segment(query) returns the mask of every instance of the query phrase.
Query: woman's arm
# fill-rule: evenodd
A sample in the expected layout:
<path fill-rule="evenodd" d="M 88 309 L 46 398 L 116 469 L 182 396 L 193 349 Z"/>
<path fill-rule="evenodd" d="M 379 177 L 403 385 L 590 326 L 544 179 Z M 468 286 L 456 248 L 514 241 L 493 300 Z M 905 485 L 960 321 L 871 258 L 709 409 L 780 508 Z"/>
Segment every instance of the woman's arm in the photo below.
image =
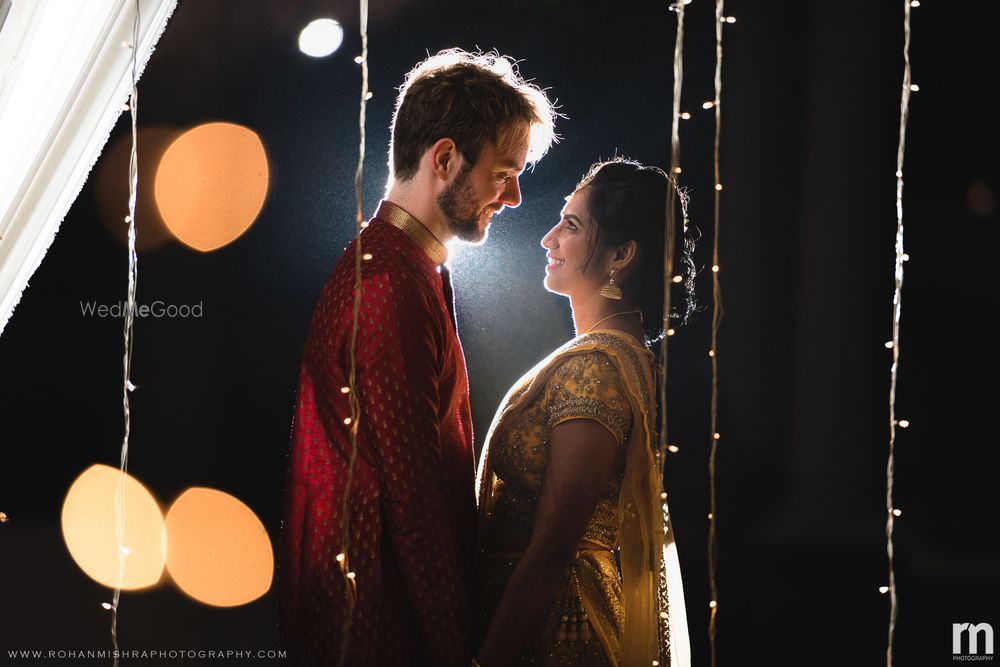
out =
<path fill-rule="evenodd" d="M 611 476 L 617 448 L 615 436 L 597 420 L 573 419 L 556 425 L 550 433 L 550 457 L 537 507 L 532 536 L 508 583 L 478 655 L 478 660 L 482 667 L 500 667 L 514 663 L 543 626 L 565 568 L 573 557 L 588 522 Z"/>

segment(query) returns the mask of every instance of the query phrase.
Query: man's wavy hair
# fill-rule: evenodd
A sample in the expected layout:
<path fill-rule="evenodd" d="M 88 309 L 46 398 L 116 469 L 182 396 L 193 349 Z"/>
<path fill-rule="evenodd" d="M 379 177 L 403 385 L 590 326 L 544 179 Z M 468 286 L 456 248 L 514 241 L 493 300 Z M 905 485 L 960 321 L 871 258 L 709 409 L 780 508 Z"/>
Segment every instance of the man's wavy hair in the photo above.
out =
<path fill-rule="evenodd" d="M 558 138 L 554 131 L 555 109 L 543 90 L 523 79 L 518 72 L 516 61 L 496 52 L 469 52 L 459 49 L 448 49 L 426 59 L 409 72 L 399 90 L 392 122 L 389 161 L 390 173 L 395 180 L 408 181 L 416 175 L 421 157 L 434 143 L 443 138 L 452 138 L 466 163 L 475 164 L 486 141 L 493 143 L 501 153 L 523 148 L 522 127 L 530 126 L 527 163 L 537 162 Z"/>

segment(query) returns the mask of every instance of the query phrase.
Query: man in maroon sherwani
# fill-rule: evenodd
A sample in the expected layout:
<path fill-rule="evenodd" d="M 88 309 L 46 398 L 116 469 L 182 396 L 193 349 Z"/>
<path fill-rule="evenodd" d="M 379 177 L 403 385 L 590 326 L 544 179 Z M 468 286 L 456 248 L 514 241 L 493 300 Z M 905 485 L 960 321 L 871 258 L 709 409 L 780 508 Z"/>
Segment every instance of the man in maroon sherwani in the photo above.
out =
<path fill-rule="evenodd" d="M 518 180 L 527 162 L 538 160 L 552 142 L 554 111 L 542 91 L 522 81 L 508 58 L 452 50 L 427 59 L 410 72 L 399 95 L 393 120 L 388 193 L 362 235 L 361 301 L 357 326 L 355 391 L 361 408 L 357 424 L 353 424 L 349 381 L 355 294 L 356 239 L 345 250 L 327 282 L 313 314 L 303 355 L 292 435 L 279 568 L 282 642 L 290 664 L 467 666 L 473 656 L 471 591 L 476 527 L 473 438 L 466 366 L 458 337 L 445 243 L 455 237 L 475 243 L 484 241 L 492 214 L 521 203 Z M 352 470 L 352 428 L 357 428 L 356 451 Z"/>

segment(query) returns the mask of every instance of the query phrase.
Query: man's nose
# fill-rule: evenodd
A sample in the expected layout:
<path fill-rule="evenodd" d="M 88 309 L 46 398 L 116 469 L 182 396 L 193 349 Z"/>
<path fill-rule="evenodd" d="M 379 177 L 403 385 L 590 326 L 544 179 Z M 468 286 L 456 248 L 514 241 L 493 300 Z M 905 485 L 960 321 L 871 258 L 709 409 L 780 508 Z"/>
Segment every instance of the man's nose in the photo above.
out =
<path fill-rule="evenodd" d="M 509 180 L 504 190 L 502 202 L 507 206 L 511 208 L 517 208 L 522 201 L 519 186 L 519 179 L 515 177 Z"/>

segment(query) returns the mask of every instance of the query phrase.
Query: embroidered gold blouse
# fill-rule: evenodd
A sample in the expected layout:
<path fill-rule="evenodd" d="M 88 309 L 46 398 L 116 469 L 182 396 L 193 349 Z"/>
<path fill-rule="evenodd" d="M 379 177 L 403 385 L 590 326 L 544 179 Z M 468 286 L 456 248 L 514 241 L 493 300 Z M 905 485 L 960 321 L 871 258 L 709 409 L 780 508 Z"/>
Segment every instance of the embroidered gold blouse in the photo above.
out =
<path fill-rule="evenodd" d="M 550 433 L 555 426 L 568 420 L 584 418 L 598 421 L 614 435 L 619 447 L 613 474 L 583 534 L 583 539 L 611 548 L 617 545 L 619 523 L 616 513 L 625 461 L 625 445 L 631 432 L 633 416 L 623 382 L 618 370 L 605 352 L 594 350 L 564 358 L 554 370 L 544 389 L 515 417 L 504 431 L 496 435 L 492 444 L 496 476 L 494 517 L 503 517 L 520 525 L 531 526 L 549 458 Z M 628 346 L 620 337 L 608 336 L 608 343 L 618 346 Z"/>

